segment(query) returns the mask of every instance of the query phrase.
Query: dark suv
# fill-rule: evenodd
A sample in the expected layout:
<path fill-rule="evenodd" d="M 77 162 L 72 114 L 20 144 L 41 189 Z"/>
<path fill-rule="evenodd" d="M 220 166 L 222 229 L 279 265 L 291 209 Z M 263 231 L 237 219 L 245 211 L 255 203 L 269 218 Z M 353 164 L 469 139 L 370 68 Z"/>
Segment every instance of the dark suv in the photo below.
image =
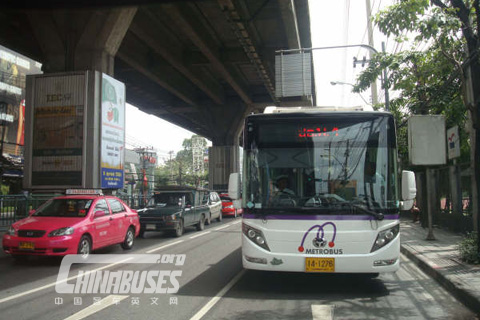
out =
<path fill-rule="evenodd" d="M 170 231 L 174 236 L 179 237 L 184 233 L 184 228 L 190 226 L 195 226 L 199 231 L 204 229 L 205 222 L 209 214 L 209 208 L 205 200 L 209 190 L 186 186 L 166 186 L 156 190 L 154 195 L 150 199 L 144 209 L 137 210 L 140 220 L 141 227 L 139 236 L 143 236 L 146 231 L 161 231 L 165 230 Z"/>

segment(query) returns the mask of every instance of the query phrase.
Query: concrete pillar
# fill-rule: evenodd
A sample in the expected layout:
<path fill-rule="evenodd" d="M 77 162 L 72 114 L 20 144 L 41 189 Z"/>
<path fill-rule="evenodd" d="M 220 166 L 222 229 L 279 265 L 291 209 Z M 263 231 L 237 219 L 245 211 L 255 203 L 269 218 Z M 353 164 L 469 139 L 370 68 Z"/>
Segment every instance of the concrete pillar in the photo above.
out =
<path fill-rule="evenodd" d="M 213 146 L 209 148 L 209 188 L 213 190 L 224 191 L 228 191 L 228 182 L 230 173 L 236 172 L 240 171 L 238 145 L 235 146 Z"/>
<path fill-rule="evenodd" d="M 73 71 L 96 70 L 113 76 L 114 70 L 114 58 L 137 10 L 136 6 L 126 8 L 104 9 L 77 11 L 71 10 L 48 11 L 37 11 L 29 13 L 29 17 L 36 39 L 40 45 L 44 57 L 42 70 L 46 73 Z"/>

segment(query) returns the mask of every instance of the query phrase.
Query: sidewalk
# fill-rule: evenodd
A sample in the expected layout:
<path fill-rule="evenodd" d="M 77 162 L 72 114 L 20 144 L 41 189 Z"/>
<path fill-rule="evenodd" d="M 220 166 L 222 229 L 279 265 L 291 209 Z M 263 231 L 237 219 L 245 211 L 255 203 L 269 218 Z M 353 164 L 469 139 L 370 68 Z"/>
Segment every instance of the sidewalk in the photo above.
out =
<path fill-rule="evenodd" d="M 423 229 L 419 223 L 413 223 L 410 219 L 402 218 L 401 223 L 401 252 L 414 262 L 425 272 L 436 280 L 460 301 L 472 310 L 480 315 L 480 265 L 471 265 L 464 263 L 460 260 L 459 253 L 457 247 L 462 238 L 460 235 L 440 229 L 434 228 L 433 233 L 436 239 L 432 241 L 425 240 L 428 233 L 428 229 Z"/>

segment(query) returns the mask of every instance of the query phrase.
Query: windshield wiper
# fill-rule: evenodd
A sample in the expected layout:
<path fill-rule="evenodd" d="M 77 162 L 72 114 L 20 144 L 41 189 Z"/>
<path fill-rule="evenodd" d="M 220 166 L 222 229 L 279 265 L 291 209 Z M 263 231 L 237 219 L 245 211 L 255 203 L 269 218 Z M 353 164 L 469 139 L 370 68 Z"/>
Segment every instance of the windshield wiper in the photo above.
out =
<path fill-rule="evenodd" d="M 384 219 L 384 214 L 382 213 L 377 212 L 370 209 L 357 204 L 355 204 L 348 202 L 348 203 L 351 207 L 366 213 L 372 216 L 378 220 L 381 221 Z"/>

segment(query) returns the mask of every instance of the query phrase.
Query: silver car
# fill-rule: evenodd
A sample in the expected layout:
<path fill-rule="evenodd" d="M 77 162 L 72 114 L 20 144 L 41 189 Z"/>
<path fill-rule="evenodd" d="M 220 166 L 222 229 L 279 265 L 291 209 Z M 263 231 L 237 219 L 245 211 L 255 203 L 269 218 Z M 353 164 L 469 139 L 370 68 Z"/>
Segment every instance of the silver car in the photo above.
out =
<path fill-rule="evenodd" d="M 217 192 L 213 191 L 211 191 L 207 196 L 208 198 L 206 199 L 209 209 L 210 213 L 205 222 L 208 226 L 212 221 L 213 219 L 217 219 L 218 222 L 222 221 L 222 203 L 220 198 Z"/>

